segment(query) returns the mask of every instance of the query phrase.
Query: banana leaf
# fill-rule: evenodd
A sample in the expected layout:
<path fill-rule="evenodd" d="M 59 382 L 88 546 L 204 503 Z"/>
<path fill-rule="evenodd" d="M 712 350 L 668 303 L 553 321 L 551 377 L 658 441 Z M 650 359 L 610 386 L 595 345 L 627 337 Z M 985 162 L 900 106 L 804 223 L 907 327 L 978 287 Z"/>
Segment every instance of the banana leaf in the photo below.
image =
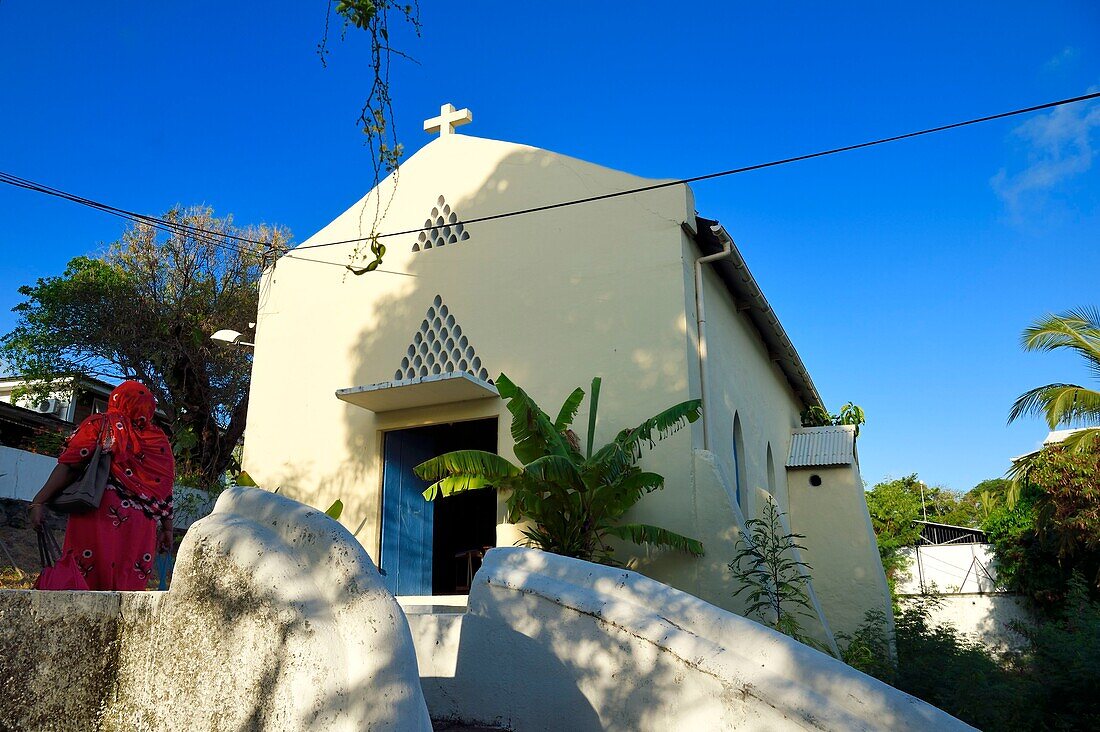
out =
<path fill-rule="evenodd" d="M 514 453 L 524 465 L 549 453 L 566 457 L 570 454 L 569 446 L 549 418 L 526 392 L 511 382 L 503 372 L 497 379 L 496 384 L 500 396 L 507 401 L 507 408 L 512 415 L 511 432 L 514 442 Z"/>
<path fill-rule="evenodd" d="M 555 430 L 560 433 L 571 427 L 572 423 L 585 396 L 585 392 L 579 386 L 569 396 L 563 404 L 554 423 Z"/>
<path fill-rule="evenodd" d="M 703 556 L 705 551 L 702 543 L 698 541 L 671 531 L 647 524 L 624 524 L 606 528 L 606 533 L 636 544 L 645 544 L 666 547 L 686 552 L 694 556 Z"/>
<path fill-rule="evenodd" d="M 479 450 L 457 450 L 428 460 L 418 465 L 413 469 L 415 474 L 423 480 L 436 481 L 452 475 L 475 475 L 490 479 L 499 479 L 518 476 L 523 470 L 497 454 Z"/>

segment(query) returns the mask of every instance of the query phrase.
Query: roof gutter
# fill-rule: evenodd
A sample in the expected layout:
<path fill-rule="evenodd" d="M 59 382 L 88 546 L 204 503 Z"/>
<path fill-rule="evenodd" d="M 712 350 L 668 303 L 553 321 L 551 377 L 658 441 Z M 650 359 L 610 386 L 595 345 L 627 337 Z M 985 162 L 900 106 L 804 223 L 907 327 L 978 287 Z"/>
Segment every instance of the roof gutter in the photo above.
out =
<path fill-rule="evenodd" d="M 731 237 L 717 221 L 696 217 L 694 230 L 687 224 L 684 228 L 695 241 L 703 255 L 696 263 L 696 288 L 697 308 L 701 290 L 699 280 L 701 273 L 698 261 L 713 261 L 716 272 L 730 293 L 736 310 L 745 314 L 759 334 L 767 349 L 770 358 L 783 373 L 793 393 L 805 408 L 815 405 L 825 407 L 821 397 L 811 379 L 805 366 L 771 306 L 753 277 Z M 706 419 L 704 414 L 704 435 L 706 435 Z M 704 349 L 704 342 L 700 341 L 700 351 Z"/>
<path fill-rule="evenodd" d="M 707 395 L 707 345 L 705 325 L 705 307 L 703 293 L 703 265 L 712 262 L 732 256 L 734 244 L 731 237 L 716 224 L 712 229 L 713 233 L 717 234 L 722 243 L 722 250 L 716 253 L 702 256 L 696 259 L 694 264 L 695 286 L 695 301 L 697 321 L 697 335 L 700 390 L 701 398 L 705 402 Z M 703 450 L 710 450 L 708 419 L 709 409 L 704 407 L 702 416 Z"/>

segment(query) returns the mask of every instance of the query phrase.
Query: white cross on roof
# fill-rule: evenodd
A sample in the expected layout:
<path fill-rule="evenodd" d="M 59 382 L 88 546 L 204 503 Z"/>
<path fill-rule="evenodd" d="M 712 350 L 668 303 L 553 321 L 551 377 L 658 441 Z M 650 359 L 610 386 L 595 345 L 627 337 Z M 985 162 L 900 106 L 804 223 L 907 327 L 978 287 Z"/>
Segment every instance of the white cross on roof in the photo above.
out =
<path fill-rule="evenodd" d="M 431 133 L 438 131 L 441 136 L 455 134 L 455 127 L 472 122 L 472 112 L 468 109 L 456 110 L 452 104 L 448 103 L 441 106 L 439 116 L 424 121 L 424 131 Z"/>

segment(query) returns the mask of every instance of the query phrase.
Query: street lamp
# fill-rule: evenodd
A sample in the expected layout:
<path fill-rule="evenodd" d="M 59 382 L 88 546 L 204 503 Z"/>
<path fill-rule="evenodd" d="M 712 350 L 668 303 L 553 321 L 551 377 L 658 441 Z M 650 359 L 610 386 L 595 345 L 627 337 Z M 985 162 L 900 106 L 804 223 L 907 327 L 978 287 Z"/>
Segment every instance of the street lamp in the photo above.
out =
<path fill-rule="evenodd" d="M 217 341 L 226 343 L 232 345 L 246 347 L 255 347 L 254 343 L 241 340 L 245 337 L 242 333 L 229 329 L 221 329 L 211 335 L 211 339 Z"/>

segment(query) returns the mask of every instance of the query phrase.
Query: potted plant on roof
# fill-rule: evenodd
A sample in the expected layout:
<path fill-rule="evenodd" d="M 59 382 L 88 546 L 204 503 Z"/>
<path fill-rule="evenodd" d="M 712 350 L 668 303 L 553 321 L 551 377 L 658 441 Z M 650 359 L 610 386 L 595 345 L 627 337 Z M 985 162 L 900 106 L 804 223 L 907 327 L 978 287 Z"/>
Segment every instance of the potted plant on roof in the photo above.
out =
<path fill-rule="evenodd" d="M 475 450 L 453 451 L 419 464 L 414 470 L 420 478 L 433 482 L 423 493 L 426 501 L 469 490 L 494 487 L 506 493 L 508 521 L 524 525 L 522 532 L 530 546 L 571 557 L 615 565 L 610 538 L 702 555 L 705 549 L 699 541 L 651 524 L 622 523 L 623 515 L 645 495 L 664 487 L 664 478 L 656 473 L 643 471 L 637 464 L 646 448 L 701 417 L 701 400 L 691 400 L 676 404 L 632 428 L 621 430 L 611 442 L 594 450 L 594 436 L 601 378 L 593 378 L 585 451 L 570 426 L 586 394 L 582 388 L 573 390 L 553 420 L 522 390 L 502 373 L 495 383 L 512 416 L 511 432 L 515 442 L 514 453 L 523 465 L 516 465 L 497 454 Z"/>

